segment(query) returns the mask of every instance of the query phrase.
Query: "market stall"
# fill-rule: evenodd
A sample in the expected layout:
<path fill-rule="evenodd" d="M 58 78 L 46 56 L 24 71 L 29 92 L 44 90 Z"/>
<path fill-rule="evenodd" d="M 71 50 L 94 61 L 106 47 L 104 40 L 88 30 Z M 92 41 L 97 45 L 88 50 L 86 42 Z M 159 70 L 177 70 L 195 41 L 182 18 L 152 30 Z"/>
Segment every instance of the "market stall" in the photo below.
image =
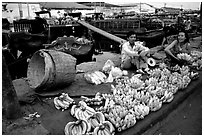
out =
<path fill-rule="evenodd" d="M 86 118 L 79 115 L 80 107 L 76 107 L 80 104 L 91 107 L 90 110 L 97 112 L 102 112 L 104 116 L 106 118 L 101 118 L 102 116 L 98 116 L 104 121 L 109 121 L 113 126 L 115 130 L 111 129 L 111 134 L 121 135 L 134 134 L 142 134 L 147 129 L 163 118 L 184 99 L 193 92 L 196 87 L 200 87 L 202 82 L 202 74 L 201 70 L 195 71 L 186 66 L 178 67 L 168 67 L 163 64 L 161 64 L 154 68 L 151 73 L 147 76 L 135 73 L 134 71 L 129 71 L 128 74 L 123 72 L 126 76 L 116 79 L 112 82 L 105 82 L 98 83 L 93 81 L 89 81 L 85 75 L 90 74 L 95 75 L 95 80 L 97 76 L 93 73 L 104 71 L 106 67 L 102 66 L 98 69 L 91 72 L 81 73 L 77 74 L 74 82 L 69 86 L 65 88 L 55 90 L 41 91 L 36 92 L 38 96 L 43 97 L 43 101 L 46 105 L 39 103 L 27 110 L 37 112 L 42 116 L 38 119 L 52 134 L 75 134 L 67 127 L 69 122 L 76 122 L 78 118 L 81 119 Z M 109 115 L 113 115 L 113 118 L 121 118 L 116 121 L 124 121 L 126 116 L 123 117 L 118 115 L 118 111 L 112 112 L 106 108 L 112 105 L 112 109 L 117 109 L 113 106 L 119 106 L 122 102 L 120 102 L 119 97 L 125 103 L 132 103 L 127 101 L 131 99 L 130 95 L 133 95 L 134 100 L 132 102 L 136 103 L 135 99 L 140 102 L 146 100 L 148 104 L 140 103 L 136 105 L 138 108 L 131 109 L 119 108 L 120 109 L 125 109 L 125 111 L 119 111 L 124 112 L 128 111 L 128 116 L 132 117 L 130 121 L 135 121 L 137 122 L 128 126 L 123 123 L 123 124 L 115 122 L 107 117 Z M 159 85 L 164 89 L 168 89 L 163 92 L 162 90 L 150 89 L 149 85 L 153 84 Z M 68 104 L 64 105 L 60 106 L 59 101 L 67 98 Z M 92 128 L 90 133 L 86 127 L 84 133 L 85 134 L 100 134 L 98 133 L 94 133 L 94 129 Z M 123 85 L 128 85 L 128 83 L 133 84 L 127 91 Z M 147 93 L 151 94 L 151 96 L 156 93 L 156 96 L 147 100 L 148 96 Z M 156 76 L 160 77 L 159 81 L 163 83 L 156 83 Z M 122 107 L 133 107 L 129 104 L 123 104 Z M 138 89 L 134 93 L 131 89 Z M 173 87 L 173 83 L 178 85 Z M 151 99 L 152 103 L 148 103 Z M 77 109 L 73 109 L 74 105 Z M 117 67 L 115 66 L 115 72 Z M 102 77 L 98 77 L 99 80 Z M 126 98 L 130 96 L 130 99 Z M 147 109 L 141 109 L 145 107 Z M 193 54 L 197 56 L 194 52 Z M 92 83 L 87 83 L 88 81 Z"/>

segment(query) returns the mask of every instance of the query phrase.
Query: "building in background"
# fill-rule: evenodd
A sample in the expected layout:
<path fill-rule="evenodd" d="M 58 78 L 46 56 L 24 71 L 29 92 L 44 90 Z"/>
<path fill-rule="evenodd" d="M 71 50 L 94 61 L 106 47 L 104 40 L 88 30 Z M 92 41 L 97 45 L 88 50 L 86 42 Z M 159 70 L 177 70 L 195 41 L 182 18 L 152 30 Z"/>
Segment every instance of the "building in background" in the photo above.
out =
<path fill-rule="evenodd" d="M 36 16 L 35 12 L 41 10 L 40 7 L 39 3 L 33 2 L 28 2 L 30 3 L 24 2 L 4 2 L 3 4 L 2 2 L 2 7 L 4 7 L 2 11 L 2 18 L 7 18 L 11 24 L 12 22 L 13 24 L 13 20 L 24 19 L 32 19 Z"/>

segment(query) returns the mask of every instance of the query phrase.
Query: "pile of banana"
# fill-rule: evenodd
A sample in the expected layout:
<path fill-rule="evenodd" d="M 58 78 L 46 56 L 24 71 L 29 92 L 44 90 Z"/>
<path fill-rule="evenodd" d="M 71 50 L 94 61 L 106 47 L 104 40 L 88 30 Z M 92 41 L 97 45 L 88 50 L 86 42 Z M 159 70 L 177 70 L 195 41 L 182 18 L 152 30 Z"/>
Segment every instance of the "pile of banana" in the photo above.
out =
<path fill-rule="evenodd" d="M 71 115 L 77 118 L 77 119 L 86 120 L 91 116 L 97 112 L 92 108 L 87 105 L 84 101 L 79 101 L 78 105 L 73 105 L 71 109 Z"/>
<path fill-rule="evenodd" d="M 142 79 L 141 75 L 134 75 L 130 78 L 125 76 L 115 80 L 117 84 L 111 85 L 112 94 L 104 94 L 96 93 L 95 98 L 89 98 L 81 95 L 81 101 L 76 105 L 74 104 L 71 109 L 71 115 L 77 118 L 78 121 L 82 120 L 80 126 L 79 122 L 72 122 L 71 127 L 69 122 L 65 128 L 65 134 L 70 134 L 93 135 L 113 135 L 116 131 L 120 132 L 135 125 L 137 121 L 135 120 L 141 120 L 151 112 L 159 110 L 162 106 L 162 103 L 170 103 L 174 99 L 174 95 L 181 89 L 186 88 L 190 82 L 192 78 L 198 75 L 198 73 L 191 72 L 189 67 L 185 66 L 179 67 L 180 66 L 175 66 L 176 71 L 170 71 L 166 64 L 158 65 L 162 68 L 151 69 L 149 75 L 146 80 Z M 93 109 L 88 105 L 102 105 L 97 109 Z M 101 83 L 95 81 L 97 70 L 94 74 L 94 79 L 96 84 Z M 105 103 L 103 106 L 102 104 L 105 99 Z M 100 78 L 101 82 L 103 80 Z M 104 120 L 107 119 L 108 121 Z"/>
<path fill-rule="evenodd" d="M 107 77 L 103 72 L 99 71 L 96 71 L 92 72 L 91 73 L 89 72 L 84 74 L 84 77 L 88 83 L 91 83 L 97 85 L 101 84 L 106 82 Z"/>
<path fill-rule="evenodd" d="M 87 105 L 84 101 L 81 100 L 77 105 L 73 105 L 71 109 L 71 115 L 72 115 L 77 118 L 77 121 L 73 122 L 68 122 L 64 130 L 66 135 L 113 135 L 115 130 L 115 129 L 112 124 L 108 121 L 105 121 L 105 117 L 104 116 L 101 112 L 97 112 L 92 108 L 88 106 Z"/>
<path fill-rule="evenodd" d="M 63 112 L 64 110 L 69 108 L 70 105 L 75 103 L 75 101 L 70 97 L 69 96 L 67 93 L 62 93 L 59 97 L 55 97 L 54 100 L 54 104 L 57 109 L 62 109 Z"/>
<path fill-rule="evenodd" d="M 136 118 L 134 114 L 132 113 L 135 113 L 131 110 L 128 110 L 128 109 L 119 105 L 116 105 L 112 108 L 111 108 L 109 112 L 104 114 L 107 119 L 114 125 L 118 132 L 122 132 L 121 131 L 129 128 L 135 125 L 136 123 Z"/>
<path fill-rule="evenodd" d="M 115 129 L 112 124 L 108 121 L 105 121 L 105 119 L 104 115 L 100 112 L 96 112 L 96 113 L 87 119 L 88 123 L 90 123 L 91 126 L 93 130 L 93 135 L 113 135 L 115 132 L 114 133 Z"/>
<path fill-rule="evenodd" d="M 177 54 L 177 57 L 182 60 L 184 60 L 188 62 L 191 62 L 192 60 L 192 59 L 191 55 L 190 55 L 186 53 L 181 53 Z"/>
<path fill-rule="evenodd" d="M 103 102 L 103 96 L 102 98 L 101 93 L 97 92 L 94 98 L 87 98 L 89 97 L 81 96 L 81 97 L 86 104 L 89 105 L 101 105 Z"/>

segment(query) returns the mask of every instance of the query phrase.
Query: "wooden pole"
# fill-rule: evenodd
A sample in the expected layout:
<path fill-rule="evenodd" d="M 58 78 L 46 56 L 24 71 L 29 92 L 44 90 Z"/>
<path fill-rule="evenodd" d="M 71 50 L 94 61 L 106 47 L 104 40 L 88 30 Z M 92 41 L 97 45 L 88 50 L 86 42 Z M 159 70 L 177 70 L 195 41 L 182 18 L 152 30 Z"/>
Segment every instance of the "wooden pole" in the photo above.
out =
<path fill-rule="evenodd" d="M 3 104 L 2 111 L 3 113 L 1 114 L 5 115 L 6 118 L 11 119 L 15 119 L 21 116 L 20 104 L 19 104 L 16 92 L 13 85 L 8 69 L 8 68 L 5 61 L 3 54 L 2 57 L 2 106 Z"/>

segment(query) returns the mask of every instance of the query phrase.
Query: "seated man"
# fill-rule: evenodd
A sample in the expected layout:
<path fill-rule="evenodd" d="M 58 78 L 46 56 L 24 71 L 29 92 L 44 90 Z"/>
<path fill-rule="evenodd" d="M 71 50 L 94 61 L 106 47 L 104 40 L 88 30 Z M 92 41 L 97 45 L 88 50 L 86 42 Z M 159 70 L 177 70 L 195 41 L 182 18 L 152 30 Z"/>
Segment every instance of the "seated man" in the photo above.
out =
<path fill-rule="evenodd" d="M 121 57 L 122 55 L 121 62 L 121 68 L 124 69 L 129 69 L 134 65 L 136 65 L 137 69 L 140 69 L 140 62 L 139 57 L 144 56 L 145 56 L 145 55 L 149 49 L 149 48 L 146 47 L 142 45 L 142 42 L 136 41 L 136 33 L 133 31 L 129 31 L 127 35 L 127 40 L 129 40 L 122 45 Z"/>

